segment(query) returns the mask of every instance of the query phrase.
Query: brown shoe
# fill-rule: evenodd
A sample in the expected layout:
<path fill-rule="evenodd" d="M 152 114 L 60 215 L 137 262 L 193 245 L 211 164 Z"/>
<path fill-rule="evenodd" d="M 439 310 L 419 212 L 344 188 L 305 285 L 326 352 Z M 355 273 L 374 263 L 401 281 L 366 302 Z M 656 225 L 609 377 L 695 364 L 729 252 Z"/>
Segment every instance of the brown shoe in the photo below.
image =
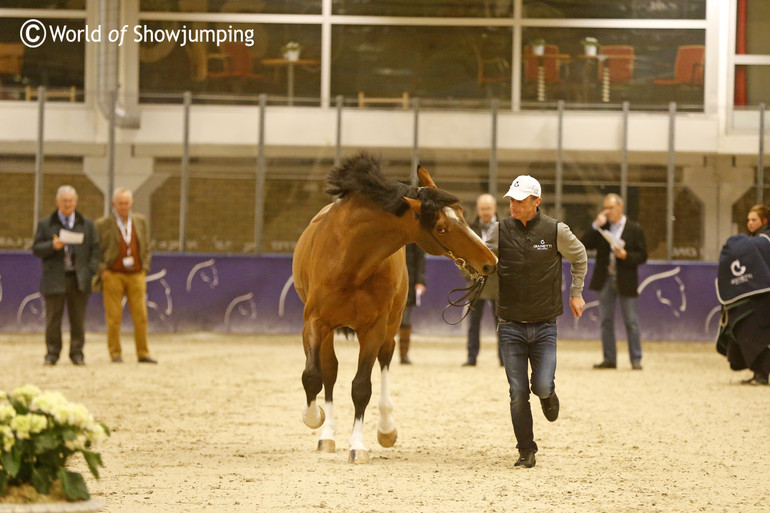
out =
<path fill-rule="evenodd" d="M 149 356 L 146 356 L 139 359 L 138 360 L 139 363 L 144 363 L 155 364 L 159 363 L 157 361 Z"/>
<path fill-rule="evenodd" d="M 121 356 L 114 356 L 116 357 L 112 357 L 111 361 L 114 363 L 123 363 L 123 360 Z"/>
<path fill-rule="evenodd" d="M 632 367 L 632 370 L 642 370 L 642 366 L 640 362 L 633 362 L 631 363 Z"/>
<path fill-rule="evenodd" d="M 594 369 L 615 369 L 618 367 L 617 366 L 616 362 L 604 361 L 601 362 L 593 366 Z"/>

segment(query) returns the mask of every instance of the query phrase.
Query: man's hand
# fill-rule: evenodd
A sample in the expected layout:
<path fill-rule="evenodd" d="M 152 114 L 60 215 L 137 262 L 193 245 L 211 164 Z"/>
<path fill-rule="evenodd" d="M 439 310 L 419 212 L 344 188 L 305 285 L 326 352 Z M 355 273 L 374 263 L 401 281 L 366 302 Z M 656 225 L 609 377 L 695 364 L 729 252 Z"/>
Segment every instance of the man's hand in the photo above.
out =
<path fill-rule="evenodd" d="M 581 295 L 577 297 L 570 297 L 569 300 L 570 307 L 572 311 L 573 317 L 577 318 L 582 317 L 583 309 L 585 305 L 585 302 Z"/>
<path fill-rule="evenodd" d="M 594 221 L 595 222 L 597 226 L 602 227 L 607 223 L 607 210 L 604 210 L 599 213 Z"/>
<path fill-rule="evenodd" d="M 614 250 L 616 257 L 622 260 L 624 260 L 627 256 L 627 252 L 624 248 L 616 247 L 615 246 Z"/>
<path fill-rule="evenodd" d="M 60 250 L 64 248 L 65 244 L 58 236 L 54 234 L 53 237 L 53 246 L 55 250 Z"/>

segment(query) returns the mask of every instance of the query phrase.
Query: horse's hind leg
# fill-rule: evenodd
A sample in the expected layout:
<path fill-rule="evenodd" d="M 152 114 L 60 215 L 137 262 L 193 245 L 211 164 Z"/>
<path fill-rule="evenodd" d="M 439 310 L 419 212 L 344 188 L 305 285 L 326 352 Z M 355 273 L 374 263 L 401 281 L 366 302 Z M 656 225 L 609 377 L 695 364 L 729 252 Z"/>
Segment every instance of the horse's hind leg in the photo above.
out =
<path fill-rule="evenodd" d="M 336 429 L 336 423 L 333 411 L 333 393 L 338 371 L 338 361 L 334 349 L 334 336 L 332 330 L 329 333 L 324 335 L 321 342 L 320 351 L 320 359 L 325 400 L 324 408 L 326 416 L 318 443 L 318 451 L 333 453 L 336 449 L 335 439 Z"/>
<path fill-rule="evenodd" d="M 391 336 L 388 341 L 381 347 L 378 355 L 378 359 L 381 369 L 381 391 L 378 406 L 380 415 L 377 430 L 378 442 L 383 447 L 391 447 L 395 444 L 397 437 L 397 430 L 395 421 L 392 415 L 393 405 L 390 388 L 389 368 L 395 347 L 395 340 Z"/>
<path fill-rule="evenodd" d="M 349 441 L 350 445 L 349 462 L 354 463 L 367 463 L 369 459 L 369 452 L 365 445 L 363 433 L 365 411 L 371 397 L 372 388 L 371 377 L 371 372 L 381 344 L 382 335 L 380 330 L 373 329 L 365 333 L 358 332 L 360 347 L 357 372 L 353 380 L 351 393 L 354 404 L 355 414 L 353 428 Z"/>
<path fill-rule="evenodd" d="M 319 407 L 316 401 L 317 395 L 321 390 L 323 383 L 320 356 L 320 341 L 318 321 L 306 321 L 303 331 L 303 342 L 306 358 L 306 366 L 302 374 L 302 381 L 306 394 L 306 405 L 303 411 L 302 417 L 305 424 L 310 428 L 315 429 L 321 426 L 325 419 L 324 411 Z"/>

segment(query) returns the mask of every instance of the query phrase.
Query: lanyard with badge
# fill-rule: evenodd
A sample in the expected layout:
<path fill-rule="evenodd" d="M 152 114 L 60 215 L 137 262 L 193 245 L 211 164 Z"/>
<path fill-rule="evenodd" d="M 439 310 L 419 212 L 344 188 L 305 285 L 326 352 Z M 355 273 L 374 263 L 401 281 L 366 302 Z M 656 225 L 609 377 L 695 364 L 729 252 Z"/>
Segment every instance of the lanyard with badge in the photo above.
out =
<path fill-rule="evenodd" d="M 128 221 L 124 224 L 120 216 L 116 215 L 116 220 L 122 237 L 126 244 L 127 250 L 127 256 L 122 259 L 123 266 L 127 270 L 133 270 L 135 263 L 133 256 L 131 254 L 132 223 L 131 216 L 128 216 Z"/>

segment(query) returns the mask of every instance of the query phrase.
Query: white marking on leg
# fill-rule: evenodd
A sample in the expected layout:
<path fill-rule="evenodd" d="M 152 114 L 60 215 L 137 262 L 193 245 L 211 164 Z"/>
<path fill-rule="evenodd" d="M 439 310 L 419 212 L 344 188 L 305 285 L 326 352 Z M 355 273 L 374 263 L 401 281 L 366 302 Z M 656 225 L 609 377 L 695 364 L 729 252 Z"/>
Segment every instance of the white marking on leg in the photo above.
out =
<path fill-rule="evenodd" d="M 334 440 L 336 432 L 336 423 L 333 410 L 333 403 L 330 401 L 326 401 L 324 409 L 325 410 L 326 418 L 324 422 L 319 440 Z"/>
<path fill-rule="evenodd" d="M 378 424 L 378 432 L 385 434 L 391 434 L 396 428 L 396 424 L 392 415 L 393 407 L 393 403 L 390 390 L 389 375 L 389 368 L 385 367 L 381 373 L 381 391 L 378 405 L 380 416 Z"/>
<path fill-rule="evenodd" d="M 349 440 L 350 449 L 358 451 L 360 450 L 365 451 L 369 450 L 365 447 L 363 432 L 364 426 L 363 419 L 355 419 L 352 431 Z"/>

